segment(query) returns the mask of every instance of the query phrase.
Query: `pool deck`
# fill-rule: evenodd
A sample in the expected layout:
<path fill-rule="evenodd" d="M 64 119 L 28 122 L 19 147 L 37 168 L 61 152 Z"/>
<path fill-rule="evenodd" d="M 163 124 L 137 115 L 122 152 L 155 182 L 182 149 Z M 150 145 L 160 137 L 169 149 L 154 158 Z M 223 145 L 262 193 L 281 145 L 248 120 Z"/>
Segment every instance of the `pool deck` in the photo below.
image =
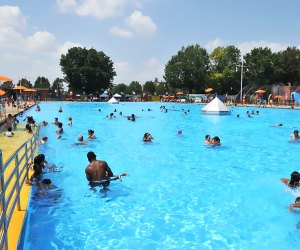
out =
<path fill-rule="evenodd" d="M 22 229 L 24 218 L 26 214 L 27 205 L 30 192 L 30 186 L 25 184 L 21 190 L 21 209 L 19 210 L 16 208 L 14 212 L 8 228 L 8 249 L 17 249 L 18 240 Z M 6 137 L 1 131 L 0 138 L 0 147 L 2 151 L 3 163 L 5 163 L 23 143 L 27 141 L 33 134 L 26 133 L 24 126 L 18 126 L 18 129 L 13 131 L 15 136 L 11 137 Z M 11 114 L 16 115 L 22 111 L 24 111 L 24 109 L 17 108 L 11 107 L 6 106 L 6 115 Z M 31 108 L 32 106 L 35 104 L 31 104 Z"/>

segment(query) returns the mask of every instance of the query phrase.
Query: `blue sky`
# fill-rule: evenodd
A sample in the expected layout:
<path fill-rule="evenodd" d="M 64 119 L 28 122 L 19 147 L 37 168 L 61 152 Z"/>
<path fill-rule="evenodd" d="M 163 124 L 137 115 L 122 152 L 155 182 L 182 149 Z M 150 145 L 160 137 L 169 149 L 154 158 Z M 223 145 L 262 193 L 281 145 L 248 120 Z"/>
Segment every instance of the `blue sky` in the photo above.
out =
<path fill-rule="evenodd" d="M 59 64 L 60 55 L 67 52 L 68 48 L 75 46 L 94 48 L 99 51 L 103 51 L 113 61 L 117 75 L 114 80 L 115 84 L 123 83 L 128 84 L 132 81 L 138 81 L 142 84 L 146 81 L 156 79 L 163 80 L 165 64 L 184 46 L 199 44 L 210 52 L 218 46 L 236 45 L 244 53 L 250 52 L 253 47 L 270 47 L 274 52 L 283 50 L 288 46 L 295 46 L 300 48 L 300 0 L 294 0 L 185 0 L 36 0 L 0 0 L 0 45 L 1 61 L 0 74 L 13 78 L 15 83 L 22 78 L 26 78 L 33 83 L 39 75 L 47 77 L 51 83 L 57 77 L 63 77 Z"/>

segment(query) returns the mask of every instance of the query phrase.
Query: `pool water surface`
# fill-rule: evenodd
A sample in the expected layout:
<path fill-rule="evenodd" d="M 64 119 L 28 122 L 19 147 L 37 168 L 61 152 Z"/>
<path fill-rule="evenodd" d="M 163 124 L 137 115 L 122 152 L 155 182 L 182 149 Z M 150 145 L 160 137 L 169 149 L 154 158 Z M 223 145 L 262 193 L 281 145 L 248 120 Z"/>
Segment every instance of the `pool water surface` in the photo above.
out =
<path fill-rule="evenodd" d="M 227 116 L 201 115 L 202 105 L 163 103 L 122 103 L 113 105 L 105 103 L 44 103 L 40 103 L 41 111 L 28 110 L 23 116 L 33 116 L 37 123 L 47 120 L 50 125 L 40 128 L 40 136 L 48 136 L 48 143 L 39 146 L 39 153 L 45 154 L 47 161 L 57 166 L 63 171 L 43 174 L 43 178 L 50 178 L 57 188 L 40 193 L 33 187 L 29 204 L 24 249 L 277 249 L 298 248 L 300 243 L 299 212 L 288 212 L 288 207 L 300 193 L 287 189 L 280 181 L 281 177 L 289 178 L 292 171 L 299 171 L 300 143 L 290 142 L 290 136 L 300 123 L 300 110 L 291 110 L 244 107 L 231 107 L 233 113 Z M 115 181 L 111 182 L 110 191 L 104 193 L 98 188 L 96 192 L 90 190 L 84 171 L 88 163 L 86 155 L 90 150 L 96 153 L 98 159 L 105 160 L 116 175 L 126 171 L 131 175 L 123 178 L 123 182 Z M 88 128 L 94 130 L 97 140 L 87 141 L 87 145 L 75 145 L 78 135 L 82 134 L 86 141 Z M 220 137 L 222 146 L 218 147 L 204 146 L 204 138 L 206 134 Z M 56 138 L 56 126 L 51 124 L 56 116 L 63 124 L 64 132 L 61 139 Z M 145 132 L 149 132 L 154 138 L 153 143 L 145 143 L 141 140 Z M 136 121 L 128 121 L 125 116 L 134 113 L 137 117 Z M 260 113 L 248 118 L 245 112 L 254 110 Z M 73 117 L 73 127 L 68 126 L 68 117 Z M 116 109 L 115 119 L 106 118 Z M 168 113 L 160 109 L 162 105 L 166 106 Z M 282 127 L 271 126 L 282 122 Z M 182 109 L 189 111 L 185 116 Z M 64 112 L 57 112 L 61 106 Z M 179 136 L 178 130 L 183 131 Z"/>

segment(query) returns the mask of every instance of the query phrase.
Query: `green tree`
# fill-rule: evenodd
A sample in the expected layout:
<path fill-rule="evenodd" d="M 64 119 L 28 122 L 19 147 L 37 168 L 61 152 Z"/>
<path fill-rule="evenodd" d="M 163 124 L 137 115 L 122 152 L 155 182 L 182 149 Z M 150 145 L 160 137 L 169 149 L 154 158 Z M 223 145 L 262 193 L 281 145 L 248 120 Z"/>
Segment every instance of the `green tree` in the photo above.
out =
<path fill-rule="evenodd" d="M 77 47 L 74 47 L 69 49 L 66 55 L 62 55 L 60 61 L 60 65 L 65 76 L 65 80 L 68 82 L 68 86 L 71 91 L 79 93 L 84 93 L 88 94 L 98 92 L 102 89 L 106 89 L 111 88 L 114 77 L 116 74 L 113 67 L 113 63 L 108 56 L 106 56 L 101 50 L 100 52 L 93 49 L 89 49 Z"/>
<path fill-rule="evenodd" d="M 117 93 L 121 94 L 122 93 L 127 94 L 129 93 L 128 88 L 128 86 L 126 84 L 122 83 L 120 84 L 119 84 L 113 87 L 113 93 Z"/>
<path fill-rule="evenodd" d="M 250 53 L 246 54 L 245 59 L 246 63 L 245 65 L 247 70 L 245 71 L 249 70 L 249 74 L 245 74 L 245 85 L 249 84 L 254 85 L 258 87 L 269 84 L 271 84 L 275 81 L 274 72 L 275 57 L 270 48 L 264 48 L 258 47 L 260 48 L 256 48 L 252 49 Z"/>
<path fill-rule="evenodd" d="M 174 88 L 181 89 L 187 89 L 191 94 L 193 90 L 198 91 L 204 91 L 205 83 L 207 76 L 209 65 L 209 59 L 207 51 L 203 48 L 202 48 L 197 44 L 195 45 L 189 46 L 186 48 L 182 47 L 182 49 L 174 56 L 170 59 L 165 67 L 165 73 L 164 78 L 169 85 Z"/>
<path fill-rule="evenodd" d="M 10 89 L 14 87 L 14 86 L 12 82 L 13 81 L 5 81 L 7 82 L 3 82 L 1 86 L 3 88 L 5 88 Z"/>
<path fill-rule="evenodd" d="M 155 91 L 156 87 L 155 89 L 155 85 L 153 81 L 147 81 L 144 86 L 144 89 L 143 90 L 145 93 L 153 95 Z"/>
<path fill-rule="evenodd" d="M 276 58 L 277 60 L 276 67 L 277 65 L 277 70 L 275 74 L 276 74 L 279 82 L 282 82 L 286 84 L 290 82 L 293 85 L 300 82 L 300 50 L 295 47 L 288 47 L 287 49 L 278 53 Z"/>
<path fill-rule="evenodd" d="M 23 86 L 27 88 L 32 88 L 33 87 L 31 83 L 31 82 L 24 78 L 20 79 L 22 80 L 19 80 L 17 85 L 19 86 Z"/>
<path fill-rule="evenodd" d="M 237 71 L 237 65 L 239 64 L 240 56 L 240 50 L 234 46 L 229 46 L 225 47 L 219 47 L 215 49 L 209 56 L 211 61 L 211 65 L 209 75 L 209 79 L 207 87 L 212 87 L 216 92 L 223 93 L 229 93 L 238 92 L 239 88 L 240 80 L 239 81 L 240 72 Z"/>
<path fill-rule="evenodd" d="M 156 86 L 155 93 L 156 91 L 156 95 L 165 95 L 168 90 L 166 87 L 166 83 L 160 82 L 162 83 L 160 83 Z"/>
<path fill-rule="evenodd" d="M 50 88 L 52 92 L 52 96 L 55 97 L 55 96 L 60 97 L 63 92 L 63 87 L 64 79 L 58 78 L 56 78 L 53 82 Z"/>
<path fill-rule="evenodd" d="M 34 86 L 34 88 L 50 88 L 50 83 L 48 79 L 44 77 L 40 77 L 40 75 L 36 80 Z"/>
<path fill-rule="evenodd" d="M 128 87 L 129 93 L 132 94 L 142 94 L 142 87 L 138 81 L 132 81 Z"/>

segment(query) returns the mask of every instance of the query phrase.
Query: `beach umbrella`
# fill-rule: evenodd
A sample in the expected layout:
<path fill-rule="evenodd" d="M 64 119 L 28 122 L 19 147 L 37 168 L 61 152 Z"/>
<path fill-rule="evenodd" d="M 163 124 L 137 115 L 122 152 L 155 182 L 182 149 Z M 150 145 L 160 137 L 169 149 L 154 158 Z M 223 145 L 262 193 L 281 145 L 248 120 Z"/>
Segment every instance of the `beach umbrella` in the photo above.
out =
<path fill-rule="evenodd" d="M 183 95 L 183 92 L 177 92 L 176 95 Z"/>
<path fill-rule="evenodd" d="M 121 96 L 121 95 L 117 93 L 113 95 L 113 97 L 118 98 L 122 97 Z"/>
<path fill-rule="evenodd" d="M 276 95 L 276 96 L 273 97 L 279 99 L 283 98 L 284 97 L 280 95 Z"/>
<path fill-rule="evenodd" d="M 13 88 L 15 90 L 26 90 L 28 89 L 24 86 L 21 86 L 19 85 Z"/>
<path fill-rule="evenodd" d="M 28 88 L 23 91 L 25 92 L 37 92 L 37 90 L 35 89 L 28 89 Z"/>
<path fill-rule="evenodd" d="M 0 96 L 4 95 L 5 93 L 6 95 L 6 92 L 0 89 Z"/>
<path fill-rule="evenodd" d="M 212 88 L 208 88 L 204 91 L 207 93 L 211 92 L 212 91 L 214 90 Z"/>
<path fill-rule="evenodd" d="M 267 91 L 263 90 L 257 90 L 254 92 L 259 93 L 265 93 Z"/>
<path fill-rule="evenodd" d="M 7 82 L 10 82 L 14 80 L 8 77 L 4 76 L 2 76 L 0 74 L 0 81 L 5 82 L 9 81 Z"/>

